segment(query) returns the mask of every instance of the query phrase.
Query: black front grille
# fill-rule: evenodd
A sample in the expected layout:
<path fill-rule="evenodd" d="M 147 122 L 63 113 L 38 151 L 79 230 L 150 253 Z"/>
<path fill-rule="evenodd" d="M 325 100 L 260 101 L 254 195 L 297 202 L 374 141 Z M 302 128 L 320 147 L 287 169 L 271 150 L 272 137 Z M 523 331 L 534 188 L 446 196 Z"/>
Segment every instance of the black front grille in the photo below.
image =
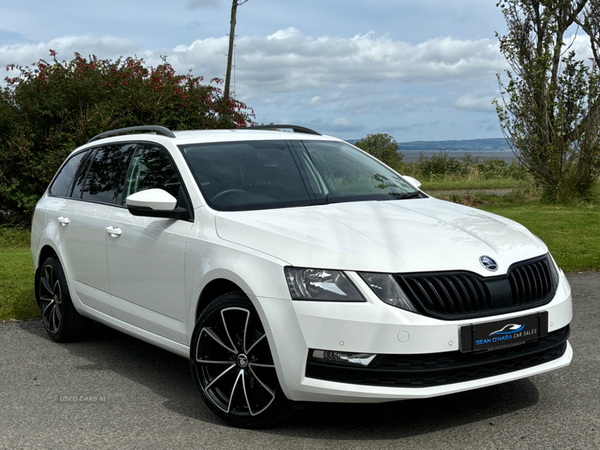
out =
<path fill-rule="evenodd" d="M 514 305 L 523 304 L 544 300 L 553 295 L 556 288 L 556 274 L 549 258 L 545 257 L 514 265 L 508 270 L 508 278 L 510 285 L 512 302 Z"/>
<path fill-rule="evenodd" d="M 518 346 L 500 350 L 478 353 L 447 352 L 443 353 L 408 355 L 378 355 L 367 368 L 342 366 L 317 362 L 309 359 L 306 371 L 306 377 L 345 383 L 365 385 L 395 387 L 423 387 L 443 385 L 474 380 L 508 373 L 528 368 L 558 359 L 565 353 L 570 330 L 568 326 L 533 342 L 525 343 Z"/>
<path fill-rule="evenodd" d="M 475 273 L 463 271 L 404 274 L 395 274 L 396 279 L 405 293 L 422 314 L 427 316 L 446 319 L 460 319 L 494 315 L 535 307 L 550 302 L 556 290 L 558 276 L 548 255 L 543 256 L 513 264 L 505 275 L 493 277 L 483 277 Z"/>

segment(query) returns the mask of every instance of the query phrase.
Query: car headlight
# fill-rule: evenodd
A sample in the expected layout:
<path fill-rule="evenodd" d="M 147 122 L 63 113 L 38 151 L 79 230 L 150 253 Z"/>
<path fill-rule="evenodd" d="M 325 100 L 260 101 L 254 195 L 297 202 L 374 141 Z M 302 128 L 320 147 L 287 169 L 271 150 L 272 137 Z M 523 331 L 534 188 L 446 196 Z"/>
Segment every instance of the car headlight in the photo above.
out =
<path fill-rule="evenodd" d="M 335 301 L 358 302 L 364 302 L 365 300 L 352 283 L 342 271 L 329 270 L 325 269 L 314 269 L 290 267 L 284 269 L 288 286 L 292 299 L 297 300 L 312 300 Z"/>
<path fill-rule="evenodd" d="M 391 274 L 373 273 L 363 273 L 358 273 L 362 278 L 382 301 L 390 305 L 412 312 L 419 313 L 410 301 Z"/>

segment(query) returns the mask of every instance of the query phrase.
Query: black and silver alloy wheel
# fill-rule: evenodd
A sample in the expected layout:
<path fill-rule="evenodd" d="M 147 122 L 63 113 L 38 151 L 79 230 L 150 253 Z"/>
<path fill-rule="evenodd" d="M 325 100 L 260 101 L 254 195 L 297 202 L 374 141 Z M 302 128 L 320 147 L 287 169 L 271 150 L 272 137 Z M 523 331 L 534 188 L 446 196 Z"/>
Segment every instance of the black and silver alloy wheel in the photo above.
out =
<path fill-rule="evenodd" d="M 273 359 L 265 332 L 257 313 L 249 300 L 242 293 L 224 295 L 211 304 L 199 317 L 192 339 L 190 358 L 192 371 L 195 381 L 209 407 L 219 416 L 232 425 L 251 428 L 270 425 L 282 416 L 288 403 L 279 386 Z"/>
<path fill-rule="evenodd" d="M 56 334 L 60 329 L 62 322 L 62 295 L 61 283 L 58 277 L 57 270 L 53 264 L 47 263 L 41 269 L 39 292 L 40 308 L 42 312 L 42 317 L 46 330 L 51 334 Z"/>
<path fill-rule="evenodd" d="M 48 257 L 42 264 L 36 274 L 36 291 L 37 301 L 41 311 L 44 326 L 48 334 L 53 340 L 63 342 L 81 338 L 90 328 L 92 321 L 80 315 L 72 304 L 64 271 L 57 257 Z"/>

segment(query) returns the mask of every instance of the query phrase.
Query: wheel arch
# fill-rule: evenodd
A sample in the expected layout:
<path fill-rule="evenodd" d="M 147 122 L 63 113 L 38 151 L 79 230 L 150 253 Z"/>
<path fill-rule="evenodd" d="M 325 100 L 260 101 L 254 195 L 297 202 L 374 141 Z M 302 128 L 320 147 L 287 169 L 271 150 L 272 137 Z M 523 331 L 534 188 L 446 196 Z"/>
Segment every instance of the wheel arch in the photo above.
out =
<path fill-rule="evenodd" d="M 196 305 L 194 320 L 194 324 L 200 315 L 212 301 L 225 294 L 238 291 L 249 297 L 247 293 L 237 284 L 229 279 L 221 278 L 217 278 L 209 282 L 203 289 Z"/>
<path fill-rule="evenodd" d="M 43 261 L 49 257 L 53 256 L 58 258 L 58 255 L 54 248 L 47 244 L 41 248 L 41 249 L 38 255 L 37 264 L 38 269 L 39 271 L 39 267 Z"/>

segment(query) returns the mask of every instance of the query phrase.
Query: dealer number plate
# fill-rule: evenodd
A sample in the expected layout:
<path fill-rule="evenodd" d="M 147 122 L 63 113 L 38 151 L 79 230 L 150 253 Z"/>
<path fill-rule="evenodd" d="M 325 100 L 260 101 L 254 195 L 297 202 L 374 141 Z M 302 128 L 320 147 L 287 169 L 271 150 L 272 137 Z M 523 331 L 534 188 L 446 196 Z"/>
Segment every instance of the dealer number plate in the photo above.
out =
<path fill-rule="evenodd" d="M 547 330 L 547 314 L 534 314 L 526 316 L 499 321 L 485 323 L 462 327 L 461 332 L 461 350 L 475 352 L 497 350 L 522 344 L 528 341 L 534 340 L 545 334 L 542 330 Z M 546 323 L 542 323 L 545 319 Z"/>

